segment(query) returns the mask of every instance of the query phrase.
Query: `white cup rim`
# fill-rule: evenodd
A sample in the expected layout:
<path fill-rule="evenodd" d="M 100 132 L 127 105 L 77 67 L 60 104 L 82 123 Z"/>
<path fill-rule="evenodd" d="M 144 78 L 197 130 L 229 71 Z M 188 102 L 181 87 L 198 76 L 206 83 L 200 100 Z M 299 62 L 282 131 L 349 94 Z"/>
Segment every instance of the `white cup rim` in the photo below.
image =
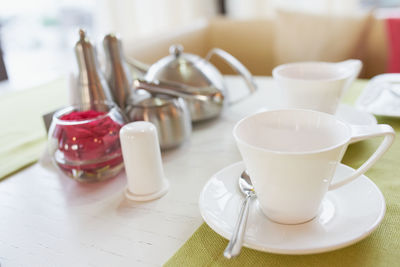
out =
<path fill-rule="evenodd" d="M 318 64 L 328 66 L 332 66 L 337 63 L 330 62 L 318 61 L 301 61 L 303 62 L 299 62 L 287 63 L 277 66 L 273 69 L 272 74 L 274 78 L 278 78 L 283 80 L 296 81 L 301 81 L 313 83 L 322 82 L 332 82 L 340 80 L 346 79 L 351 76 L 351 73 L 347 74 L 345 73 L 341 73 L 331 78 L 321 78 L 315 79 L 299 78 L 289 77 L 280 73 L 281 70 L 283 69 L 296 67 L 304 65 L 316 65 Z"/>
<path fill-rule="evenodd" d="M 258 151 L 272 153 L 282 155 L 307 155 L 316 154 L 332 150 L 342 146 L 349 142 L 351 138 L 351 129 L 349 125 L 345 122 L 330 114 L 313 110 L 305 109 L 276 109 L 256 113 L 247 116 L 238 121 L 235 125 L 233 129 L 233 135 L 236 141 L 241 144 L 250 148 Z M 347 128 L 348 132 L 347 138 L 343 138 L 343 140 L 331 146 L 324 147 L 320 149 L 316 149 L 307 151 L 282 151 L 269 149 L 256 146 L 249 143 L 243 140 L 238 136 L 237 131 L 240 126 L 244 121 L 249 119 L 255 116 L 259 116 L 267 113 L 271 113 L 274 112 L 301 112 L 316 113 L 322 116 L 328 117 L 335 120 L 343 125 Z"/>

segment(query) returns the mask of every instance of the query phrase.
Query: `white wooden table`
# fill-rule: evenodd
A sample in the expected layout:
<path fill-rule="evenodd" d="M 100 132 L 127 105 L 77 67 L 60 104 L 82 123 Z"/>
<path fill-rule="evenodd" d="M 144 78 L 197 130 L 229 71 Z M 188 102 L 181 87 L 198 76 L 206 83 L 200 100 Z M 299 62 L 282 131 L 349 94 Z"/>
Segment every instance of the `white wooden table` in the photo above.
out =
<path fill-rule="evenodd" d="M 81 184 L 60 174 L 50 165 L 38 163 L 0 182 L 0 266 L 159 266 L 166 262 L 186 241 L 203 222 L 198 209 L 198 198 L 203 186 L 212 174 L 224 167 L 241 159 L 231 132 L 235 122 L 246 115 L 265 107 L 272 107 L 276 101 L 276 94 L 271 79 L 266 77 L 256 78 L 260 91 L 245 100 L 227 108 L 219 119 L 196 125 L 189 141 L 179 148 L 162 154 L 165 173 L 170 182 L 170 189 L 167 195 L 157 200 L 143 203 L 126 200 L 123 192 L 126 185 L 125 173 L 105 182 L 93 184 Z M 244 83 L 237 77 L 228 77 L 227 82 L 230 91 L 245 92 Z"/>

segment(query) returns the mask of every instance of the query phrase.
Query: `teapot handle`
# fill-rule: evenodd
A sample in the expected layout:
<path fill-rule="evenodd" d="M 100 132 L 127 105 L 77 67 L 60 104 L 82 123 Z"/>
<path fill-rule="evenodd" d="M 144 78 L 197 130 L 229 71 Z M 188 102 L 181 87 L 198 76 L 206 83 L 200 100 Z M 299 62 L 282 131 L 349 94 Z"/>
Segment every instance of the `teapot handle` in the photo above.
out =
<path fill-rule="evenodd" d="M 227 52 L 221 49 L 217 48 L 213 48 L 213 49 L 209 51 L 206 57 L 206 60 L 209 61 L 210 59 L 214 54 L 225 60 L 236 72 L 242 76 L 245 81 L 250 93 L 251 94 L 255 92 L 257 88 L 252 76 L 248 69 L 237 59 L 233 56 Z"/>

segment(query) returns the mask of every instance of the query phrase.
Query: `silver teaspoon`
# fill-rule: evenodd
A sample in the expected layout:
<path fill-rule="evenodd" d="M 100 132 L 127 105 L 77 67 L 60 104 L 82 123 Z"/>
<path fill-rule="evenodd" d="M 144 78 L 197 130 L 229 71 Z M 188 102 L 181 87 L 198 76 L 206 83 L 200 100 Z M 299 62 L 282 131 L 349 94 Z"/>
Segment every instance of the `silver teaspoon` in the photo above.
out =
<path fill-rule="evenodd" d="M 251 199 L 256 196 L 254 189 L 249 176 L 244 170 L 239 178 L 239 187 L 242 193 L 246 196 L 243 202 L 233 233 L 232 237 L 229 242 L 224 252 L 224 256 L 229 259 L 235 257 L 239 255 L 242 247 L 244 234 L 246 227 L 247 220 L 249 208 L 249 204 Z"/>

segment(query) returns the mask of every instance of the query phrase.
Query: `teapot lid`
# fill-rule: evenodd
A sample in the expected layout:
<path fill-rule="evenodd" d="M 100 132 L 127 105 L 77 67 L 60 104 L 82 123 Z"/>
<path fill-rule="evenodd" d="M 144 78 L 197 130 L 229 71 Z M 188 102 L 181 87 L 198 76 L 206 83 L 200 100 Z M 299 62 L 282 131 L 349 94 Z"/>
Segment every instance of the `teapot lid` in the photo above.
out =
<path fill-rule="evenodd" d="M 163 58 L 151 66 L 146 75 L 146 80 L 151 81 L 159 80 L 160 81 L 176 82 L 195 87 L 207 87 L 212 86 L 218 88 L 223 88 L 222 76 L 216 68 L 208 61 L 196 55 L 183 52 L 183 46 L 178 44 L 179 45 L 172 45 L 169 49 L 170 55 Z"/>

